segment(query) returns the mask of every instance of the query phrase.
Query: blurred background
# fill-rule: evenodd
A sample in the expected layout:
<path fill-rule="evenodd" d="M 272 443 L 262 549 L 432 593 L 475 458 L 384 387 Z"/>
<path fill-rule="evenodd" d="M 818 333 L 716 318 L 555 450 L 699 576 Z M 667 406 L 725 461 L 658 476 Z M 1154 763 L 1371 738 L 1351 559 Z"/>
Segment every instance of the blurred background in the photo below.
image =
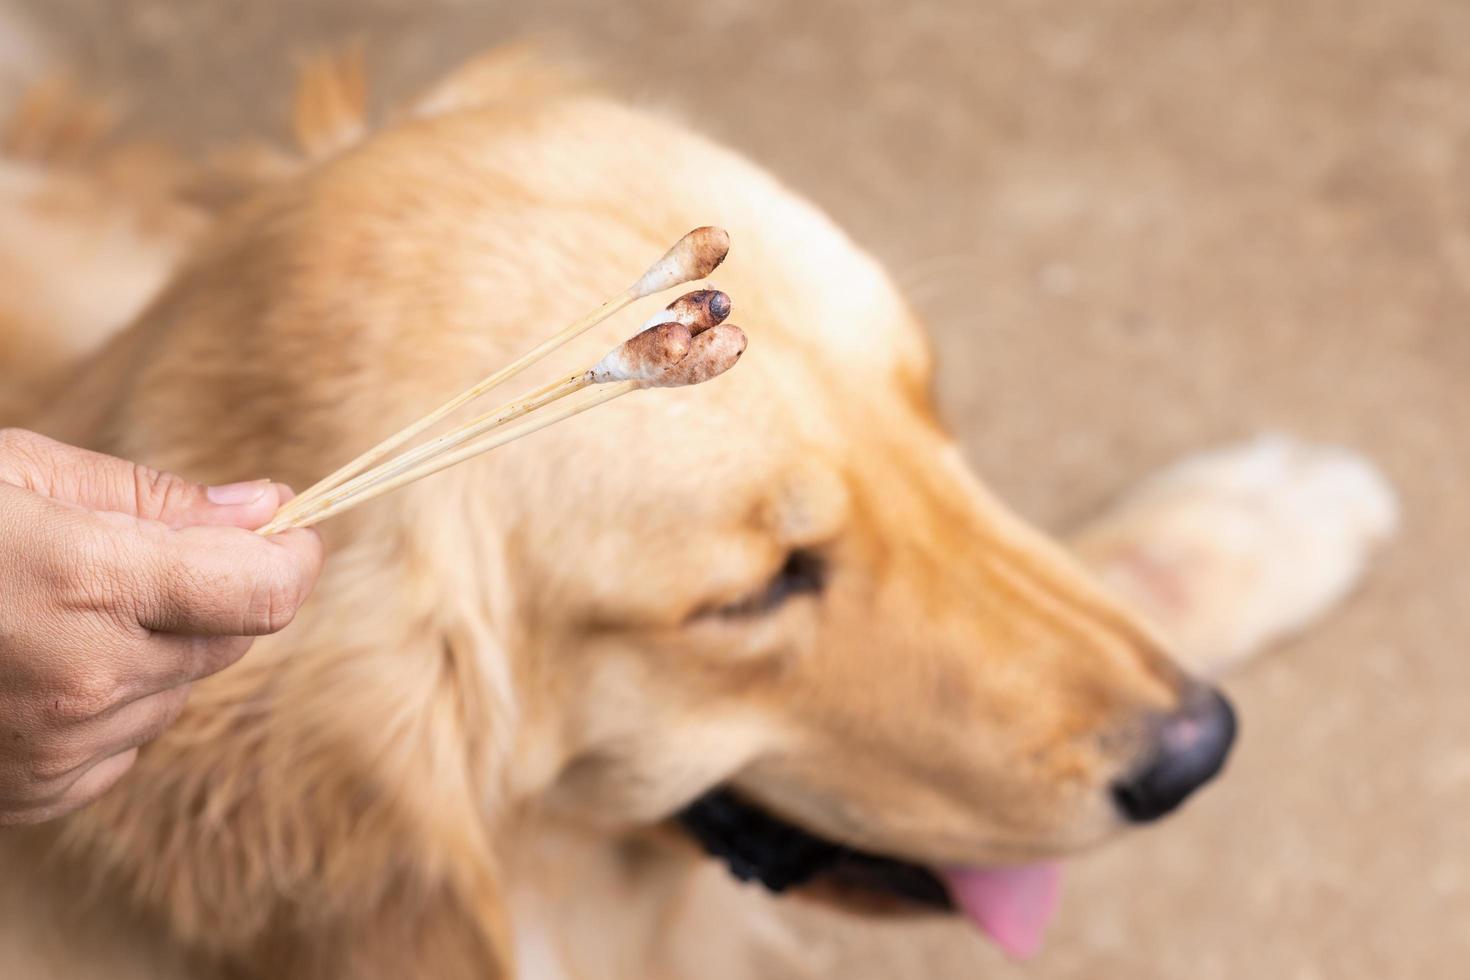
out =
<path fill-rule="evenodd" d="M 1385 468 L 1403 498 L 1402 537 L 1344 612 L 1226 682 L 1245 721 L 1228 777 L 1164 826 L 1076 862 L 1048 949 L 1025 968 L 1008 965 L 965 927 L 944 923 L 879 925 L 799 910 L 822 974 L 850 978 L 1449 978 L 1470 976 L 1470 506 L 1470 222 L 1470 5 L 1461 0 L 1240 0 L 1218 3 L 1149 0 L 793 3 L 780 0 L 540 0 L 0 0 L 0 75 L 9 84 L 55 60 L 133 108 L 133 129 L 198 150 L 254 133 L 283 139 L 295 56 L 355 37 L 366 44 L 376 99 L 389 104 L 486 46 L 532 36 L 579 61 L 612 92 L 663 108 L 749 155 L 826 208 L 894 272 L 937 337 L 943 410 L 985 476 L 1023 512 L 1057 529 L 1077 521 L 1135 478 L 1189 451 L 1270 429 L 1356 448 Z"/>

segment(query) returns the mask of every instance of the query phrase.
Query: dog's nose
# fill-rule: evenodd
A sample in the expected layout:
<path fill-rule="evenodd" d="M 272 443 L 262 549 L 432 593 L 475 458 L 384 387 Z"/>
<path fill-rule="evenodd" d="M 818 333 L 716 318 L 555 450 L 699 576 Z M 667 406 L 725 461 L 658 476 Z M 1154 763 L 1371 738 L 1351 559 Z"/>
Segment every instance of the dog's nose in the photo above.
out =
<path fill-rule="evenodd" d="M 1134 774 L 1116 783 L 1112 790 L 1119 807 L 1129 819 L 1140 822 L 1154 820 L 1173 810 L 1192 793 L 1220 771 L 1232 745 L 1237 727 L 1235 713 L 1227 700 L 1214 689 L 1202 688 L 1179 711 L 1165 718 L 1158 727 L 1157 746 L 1150 760 Z"/>

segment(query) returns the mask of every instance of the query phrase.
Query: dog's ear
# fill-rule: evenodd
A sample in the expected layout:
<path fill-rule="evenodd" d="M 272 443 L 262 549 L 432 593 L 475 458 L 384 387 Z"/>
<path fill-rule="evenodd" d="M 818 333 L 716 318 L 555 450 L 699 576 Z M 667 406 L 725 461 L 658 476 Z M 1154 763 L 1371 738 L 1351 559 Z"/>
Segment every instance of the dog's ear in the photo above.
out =
<path fill-rule="evenodd" d="M 261 643 L 234 667 L 197 685 L 179 722 L 142 752 L 133 770 L 110 794 L 63 825 L 63 850 L 168 923 L 178 940 L 210 956 L 317 968 L 321 975 L 383 976 L 428 975 L 385 946 L 373 957 L 363 952 L 411 934 L 434 936 L 434 976 L 511 976 L 510 931 L 500 872 L 498 786 L 504 724 L 490 716 L 509 713 L 483 675 L 501 659 L 492 630 L 465 607 L 442 606 L 443 591 L 416 573 L 413 559 L 371 541 L 338 549 L 317 592 L 290 629 Z"/>

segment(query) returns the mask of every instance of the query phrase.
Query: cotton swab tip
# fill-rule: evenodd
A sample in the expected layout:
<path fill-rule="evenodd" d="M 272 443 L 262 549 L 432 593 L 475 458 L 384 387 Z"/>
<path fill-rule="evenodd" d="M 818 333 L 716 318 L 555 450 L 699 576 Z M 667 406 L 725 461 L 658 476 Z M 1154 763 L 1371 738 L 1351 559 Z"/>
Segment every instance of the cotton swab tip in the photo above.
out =
<path fill-rule="evenodd" d="M 729 236 L 723 229 L 712 226 L 702 226 L 689 232 L 671 247 L 657 262 L 653 264 L 633 286 L 631 291 L 639 298 L 651 295 L 679 284 L 704 277 L 714 270 L 725 258 L 730 246 Z"/>
<path fill-rule="evenodd" d="M 692 336 L 690 328 L 682 323 L 671 321 L 662 323 L 642 331 L 612 350 L 590 369 L 588 374 L 593 382 L 599 384 L 614 381 L 636 381 L 651 385 L 656 383 L 655 379 L 681 363 L 691 350 Z"/>
<path fill-rule="evenodd" d="M 682 359 L 645 383 L 650 387 L 677 387 L 700 384 L 724 373 L 734 366 L 746 349 L 748 339 L 740 328 L 731 324 L 720 324 L 694 337 L 687 353 Z"/>
<path fill-rule="evenodd" d="M 697 335 L 724 321 L 731 313 L 732 303 L 728 295 L 716 289 L 701 289 L 685 294 L 649 318 L 643 325 L 643 330 L 664 322 L 677 322 L 688 326 L 692 334 Z"/>

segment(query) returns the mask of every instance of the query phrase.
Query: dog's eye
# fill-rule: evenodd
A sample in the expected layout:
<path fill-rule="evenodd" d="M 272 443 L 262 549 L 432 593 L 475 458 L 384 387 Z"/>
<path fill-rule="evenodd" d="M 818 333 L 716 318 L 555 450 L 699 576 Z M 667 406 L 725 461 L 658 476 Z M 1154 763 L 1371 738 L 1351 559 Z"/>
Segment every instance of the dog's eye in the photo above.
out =
<path fill-rule="evenodd" d="M 796 549 L 789 553 L 781 568 L 762 590 L 737 602 L 719 607 L 713 611 L 722 616 L 753 616 L 771 612 L 790 599 L 802 595 L 820 593 L 825 584 L 827 573 L 826 561 L 819 555 L 806 549 Z"/>

